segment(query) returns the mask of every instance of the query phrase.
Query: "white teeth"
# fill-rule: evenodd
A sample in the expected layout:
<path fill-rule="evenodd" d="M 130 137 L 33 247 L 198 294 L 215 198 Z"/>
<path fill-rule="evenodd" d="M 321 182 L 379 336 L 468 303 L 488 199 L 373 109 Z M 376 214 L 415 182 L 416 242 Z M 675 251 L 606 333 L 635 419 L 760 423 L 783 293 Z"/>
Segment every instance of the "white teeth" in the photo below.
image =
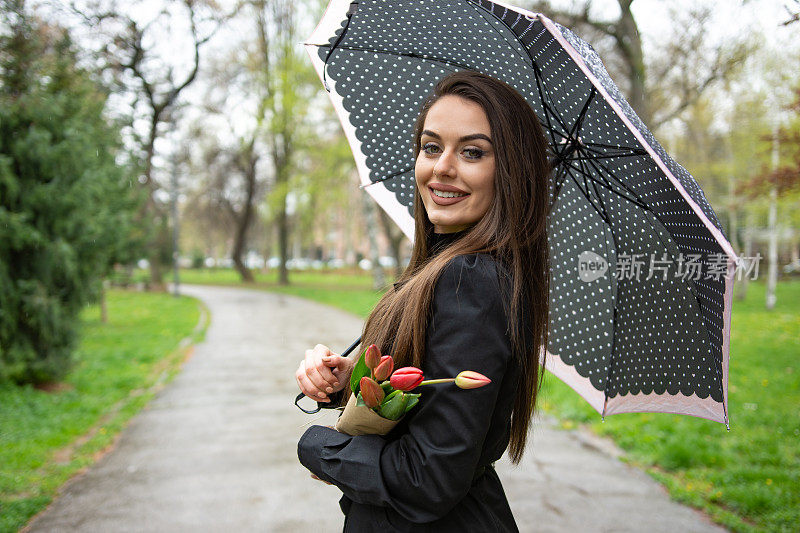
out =
<path fill-rule="evenodd" d="M 449 198 L 456 197 L 465 196 L 468 194 L 464 193 L 447 192 L 434 189 L 431 189 L 434 195 L 444 198 Z"/>

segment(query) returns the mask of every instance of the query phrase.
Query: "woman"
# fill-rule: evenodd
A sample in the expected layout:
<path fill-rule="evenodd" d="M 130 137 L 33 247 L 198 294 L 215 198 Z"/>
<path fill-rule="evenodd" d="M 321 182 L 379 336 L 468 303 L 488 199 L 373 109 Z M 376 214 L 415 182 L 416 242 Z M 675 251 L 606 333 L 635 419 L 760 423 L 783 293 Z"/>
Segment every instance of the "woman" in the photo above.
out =
<path fill-rule="evenodd" d="M 363 347 L 373 343 L 394 358 L 395 367 L 418 366 L 427 378 L 453 377 L 463 370 L 474 370 L 492 379 L 490 385 L 467 391 L 449 384 L 422 387 L 420 402 L 386 435 L 347 436 L 330 427 L 310 426 L 298 443 L 299 460 L 320 480 L 337 486 L 344 494 L 339 504 L 346 516 L 344 531 L 518 531 L 494 465 L 508 446 L 513 464 L 520 463 L 541 379 L 542 347 L 547 345 L 548 303 L 548 252 L 546 222 L 551 193 L 546 141 L 540 124 L 527 102 L 507 84 L 477 72 L 461 71 L 444 76 L 424 105 L 414 128 L 413 149 L 416 157 L 415 240 L 410 264 L 368 317 L 362 336 Z M 347 385 L 354 361 L 331 353 L 327 347 L 318 345 L 307 353 L 295 376 L 303 393 L 321 402 L 345 404 L 351 391 Z"/>

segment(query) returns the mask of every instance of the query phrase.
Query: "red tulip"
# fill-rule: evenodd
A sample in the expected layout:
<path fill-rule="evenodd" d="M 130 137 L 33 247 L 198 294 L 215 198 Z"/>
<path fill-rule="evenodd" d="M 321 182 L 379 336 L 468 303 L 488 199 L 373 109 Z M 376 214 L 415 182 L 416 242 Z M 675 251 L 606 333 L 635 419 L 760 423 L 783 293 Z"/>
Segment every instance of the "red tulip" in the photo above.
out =
<path fill-rule="evenodd" d="M 370 408 L 374 408 L 380 405 L 384 398 L 385 394 L 381 386 L 375 381 L 367 376 L 363 376 L 360 381 L 360 392 L 365 404 Z"/>
<path fill-rule="evenodd" d="M 371 344 L 366 350 L 365 359 L 365 364 L 369 369 L 373 369 L 378 366 L 381 360 L 381 356 L 380 352 L 378 348 L 375 344 Z"/>
<path fill-rule="evenodd" d="M 395 371 L 391 376 L 390 383 L 393 388 L 397 390 L 408 391 L 414 389 L 423 381 L 424 377 L 422 372 L 419 368 L 413 367 L 404 367 Z"/>
<path fill-rule="evenodd" d="M 385 355 L 381 357 L 380 362 L 374 370 L 374 376 L 375 380 L 379 381 L 383 381 L 387 379 L 391 374 L 393 369 L 393 358 L 389 355 Z"/>
<path fill-rule="evenodd" d="M 491 383 L 491 380 L 482 374 L 472 371 L 461 371 L 454 380 L 457 386 L 463 389 L 472 389 L 481 387 Z"/>

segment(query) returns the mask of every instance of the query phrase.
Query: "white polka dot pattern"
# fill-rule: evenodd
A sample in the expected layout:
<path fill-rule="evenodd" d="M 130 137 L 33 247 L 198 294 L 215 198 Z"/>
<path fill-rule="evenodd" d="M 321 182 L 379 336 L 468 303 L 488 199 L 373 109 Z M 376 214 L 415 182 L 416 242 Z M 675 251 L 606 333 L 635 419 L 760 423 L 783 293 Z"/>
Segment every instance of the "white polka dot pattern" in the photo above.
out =
<path fill-rule="evenodd" d="M 716 235 L 725 235 L 715 214 L 693 177 L 669 157 L 624 99 L 592 48 L 566 28 L 486 1 L 362 1 L 351 7 L 352 14 L 317 52 L 353 127 L 372 182 L 381 182 L 412 215 L 414 182 L 411 142 L 413 124 L 421 106 L 436 82 L 448 72 L 465 69 L 476 70 L 505 81 L 524 96 L 545 126 L 556 164 L 552 179 L 558 191 L 557 202 L 549 222 L 552 270 L 550 350 L 609 399 L 630 394 L 680 394 L 724 402 L 726 356 L 723 349 L 726 278 L 689 280 L 672 275 L 680 254 L 699 254 L 704 265 L 710 255 L 725 251 Z M 671 275 L 635 279 L 615 276 L 620 258 L 635 254 L 672 261 Z M 588 282 L 578 277 L 577 258 L 584 251 L 594 252 L 609 264 L 604 276 Z M 651 154 L 659 158 L 709 222 L 705 223 Z M 579 57 L 596 81 L 591 81 L 574 57 Z"/>

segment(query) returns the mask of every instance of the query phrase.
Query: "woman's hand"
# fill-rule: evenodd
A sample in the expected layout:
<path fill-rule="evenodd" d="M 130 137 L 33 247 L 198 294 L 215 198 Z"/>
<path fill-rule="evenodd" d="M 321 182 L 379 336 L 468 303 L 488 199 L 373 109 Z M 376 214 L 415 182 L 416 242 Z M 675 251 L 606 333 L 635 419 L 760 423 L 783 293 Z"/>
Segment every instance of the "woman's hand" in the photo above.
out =
<path fill-rule="evenodd" d="M 343 389 L 348 383 L 355 363 L 351 359 L 332 353 L 328 347 L 318 344 L 312 349 L 306 350 L 304 359 L 296 372 L 296 380 L 301 391 L 307 396 L 319 402 L 331 402 L 327 395 Z"/>

